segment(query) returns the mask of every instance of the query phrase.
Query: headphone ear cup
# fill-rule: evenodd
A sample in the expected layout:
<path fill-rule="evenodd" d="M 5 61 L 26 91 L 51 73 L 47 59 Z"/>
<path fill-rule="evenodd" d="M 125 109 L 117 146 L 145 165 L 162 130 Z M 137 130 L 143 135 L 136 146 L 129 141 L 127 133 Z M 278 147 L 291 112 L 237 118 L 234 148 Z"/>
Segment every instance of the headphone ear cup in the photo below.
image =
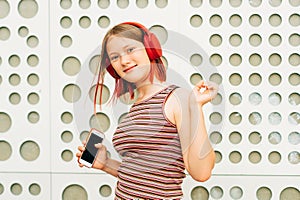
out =
<path fill-rule="evenodd" d="M 106 68 L 106 69 L 113 78 L 117 79 L 121 78 L 120 77 L 117 73 L 113 68 L 108 58 L 106 58 L 105 61 L 107 67 Z"/>
<path fill-rule="evenodd" d="M 160 43 L 158 39 L 155 35 L 156 34 L 150 33 L 152 32 L 146 31 L 144 37 L 144 45 L 147 53 L 150 60 L 151 61 L 161 57 L 162 55 L 162 51 Z"/>

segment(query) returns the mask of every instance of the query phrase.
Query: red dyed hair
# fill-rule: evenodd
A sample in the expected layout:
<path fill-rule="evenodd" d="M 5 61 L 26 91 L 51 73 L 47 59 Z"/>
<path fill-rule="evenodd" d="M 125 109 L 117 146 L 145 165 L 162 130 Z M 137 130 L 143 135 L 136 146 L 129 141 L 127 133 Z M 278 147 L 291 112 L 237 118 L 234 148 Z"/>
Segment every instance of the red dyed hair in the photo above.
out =
<path fill-rule="evenodd" d="M 99 98 L 100 106 L 102 103 L 102 94 L 104 79 L 105 73 L 106 75 L 107 68 L 110 64 L 109 58 L 106 49 L 108 40 L 111 36 L 115 36 L 133 39 L 140 42 L 144 43 L 143 39 L 145 32 L 139 28 L 130 24 L 122 23 L 115 26 L 108 31 L 103 39 L 101 52 L 100 59 L 100 65 L 98 73 L 98 80 L 96 86 L 94 97 L 94 111 L 96 111 L 95 107 L 97 103 L 97 98 Z M 121 96 L 127 93 L 129 93 L 131 99 L 134 99 L 134 91 L 136 88 L 135 84 L 127 81 L 118 76 L 116 72 L 114 73 L 110 73 L 115 79 L 115 88 L 111 100 L 115 101 Z M 160 58 L 156 58 L 158 59 L 150 60 L 151 63 L 149 77 L 152 84 L 153 82 L 154 76 L 160 81 L 162 82 L 166 80 L 166 69 L 163 63 Z M 100 86 L 100 94 L 97 93 Z"/>

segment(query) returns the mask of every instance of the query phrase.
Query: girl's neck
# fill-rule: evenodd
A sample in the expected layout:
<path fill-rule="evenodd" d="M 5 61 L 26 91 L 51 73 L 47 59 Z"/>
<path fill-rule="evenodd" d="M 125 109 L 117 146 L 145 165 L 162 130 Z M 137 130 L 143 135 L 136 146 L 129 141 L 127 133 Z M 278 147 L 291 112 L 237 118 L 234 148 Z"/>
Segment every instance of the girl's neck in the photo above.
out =
<path fill-rule="evenodd" d="M 161 82 L 154 78 L 153 83 L 146 81 L 148 82 L 143 82 L 142 84 L 136 85 L 137 89 L 138 95 L 137 101 L 143 100 L 143 99 L 148 97 L 149 96 L 150 96 L 163 88 L 167 86 L 166 82 Z"/>

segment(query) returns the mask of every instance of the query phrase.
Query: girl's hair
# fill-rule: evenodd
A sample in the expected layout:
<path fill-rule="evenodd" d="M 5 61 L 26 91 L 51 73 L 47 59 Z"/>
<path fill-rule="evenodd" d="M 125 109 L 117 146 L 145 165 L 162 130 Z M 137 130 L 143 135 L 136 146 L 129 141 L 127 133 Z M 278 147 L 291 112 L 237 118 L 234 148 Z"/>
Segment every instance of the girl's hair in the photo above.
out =
<path fill-rule="evenodd" d="M 127 38 L 135 40 L 144 43 L 143 39 L 145 33 L 142 29 L 130 24 L 121 23 L 115 26 L 108 31 L 104 37 L 102 44 L 100 59 L 100 65 L 98 75 L 98 80 L 96 86 L 94 97 L 94 111 L 96 110 L 95 108 L 97 101 L 97 95 L 99 99 L 100 105 L 102 104 L 102 91 L 104 84 L 103 85 L 104 80 L 104 76 L 110 63 L 109 57 L 106 49 L 108 40 L 111 36 L 115 36 Z M 127 81 L 118 76 L 118 75 L 114 70 L 114 74 L 110 73 L 115 79 L 115 88 L 111 100 L 115 101 L 121 96 L 125 94 L 125 93 L 129 93 L 131 99 L 135 98 L 134 97 L 134 91 L 136 88 L 135 84 Z M 166 80 L 166 69 L 163 63 L 160 58 L 156 58 L 158 59 L 150 60 L 150 70 L 149 77 L 152 84 L 153 82 L 154 76 L 160 81 L 162 82 Z M 97 93 L 100 86 L 100 94 Z"/>

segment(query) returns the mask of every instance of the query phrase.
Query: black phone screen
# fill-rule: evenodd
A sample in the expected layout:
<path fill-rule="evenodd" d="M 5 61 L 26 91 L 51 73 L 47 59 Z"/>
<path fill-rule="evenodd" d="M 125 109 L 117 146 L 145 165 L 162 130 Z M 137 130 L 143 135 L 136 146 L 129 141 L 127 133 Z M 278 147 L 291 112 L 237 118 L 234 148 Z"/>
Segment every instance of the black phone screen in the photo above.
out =
<path fill-rule="evenodd" d="M 86 148 L 81 157 L 81 158 L 89 163 L 93 163 L 93 162 L 98 150 L 94 145 L 102 142 L 103 138 L 100 137 L 93 133 L 91 133 L 91 134 L 85 148 Z"/>

